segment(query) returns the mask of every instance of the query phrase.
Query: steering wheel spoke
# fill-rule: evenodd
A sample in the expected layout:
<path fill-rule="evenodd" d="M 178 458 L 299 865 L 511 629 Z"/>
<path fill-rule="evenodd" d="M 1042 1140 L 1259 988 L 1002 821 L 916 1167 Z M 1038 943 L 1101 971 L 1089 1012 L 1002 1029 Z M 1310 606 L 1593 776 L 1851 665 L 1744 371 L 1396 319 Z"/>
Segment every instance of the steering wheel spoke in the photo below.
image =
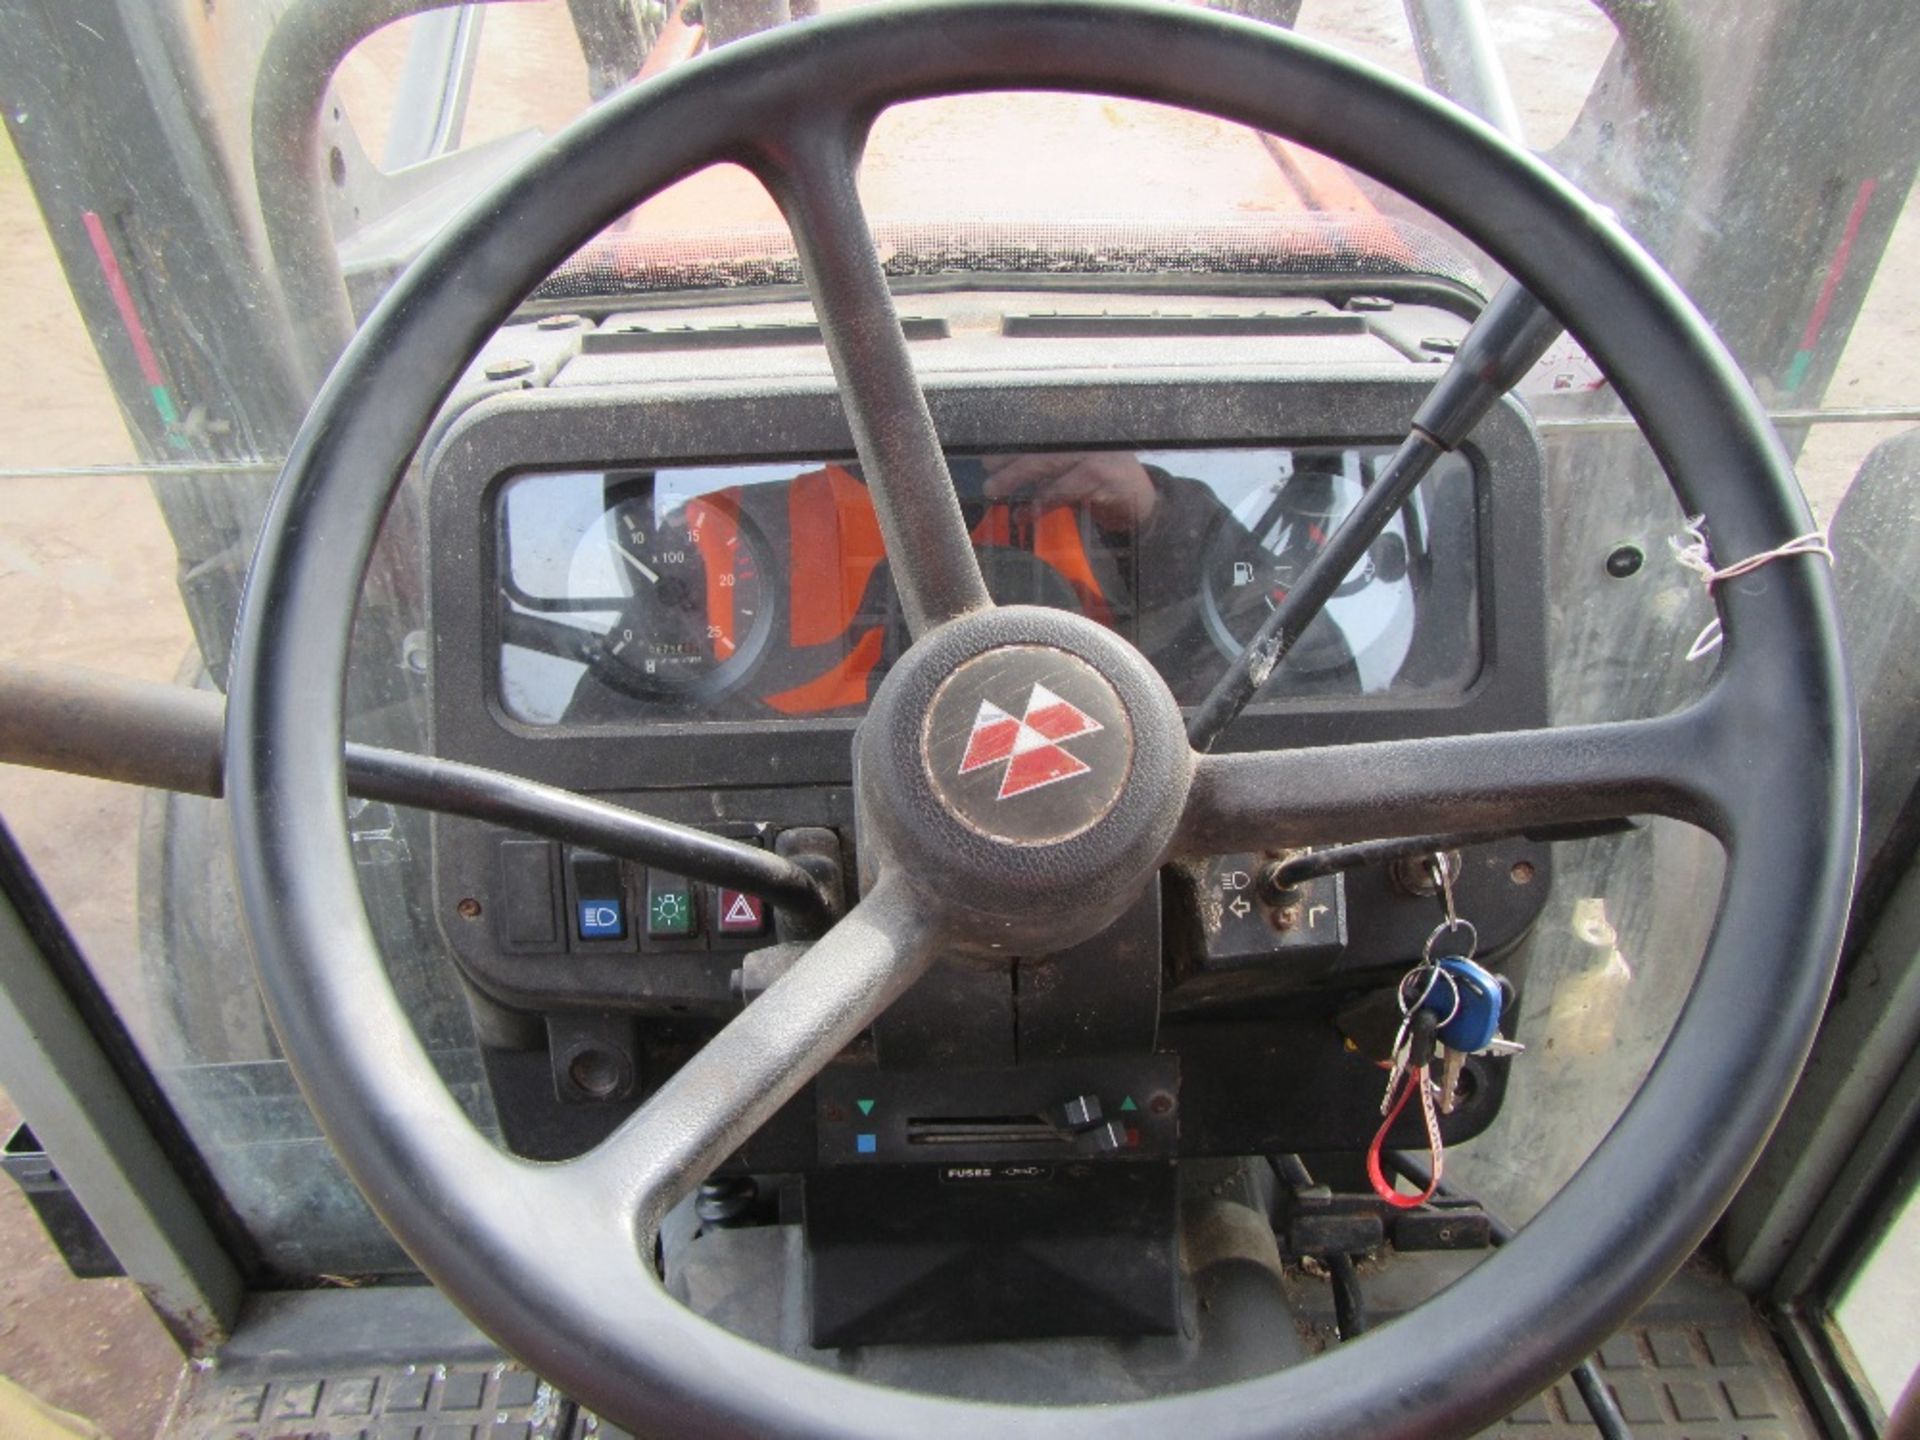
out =
<path fill-rule="evenodd" d="M 869 1024 L 924 971 L 936 953 L 934 933 L 906 886 L 883 879 L 862 902 L 679 1070 L 599 1147 L 562 1168 L 615 1198 L 643 1237 L 651 1237 L 664 1213 L 694 1188 Z"/>
<path fill-rule="evenodd" d="M 787 134 L 777 156 L 763 162 L 762 177 L 788 220 L 883 533 L 893 579 L 913 635 L 991 604 L 927 404 L 917 377 L 857 190 L 856 169 L 865 130 L 837 117 L 818 119 Z"/>
<path fill-rule="evenodd" d="M 1178 855 L 1208 855 L 1276 847 L 1314 846 L 1428 833 L 1517 831 L 1531 827 L 1656 814 L 1698 823 L 1720 833 L 1734 799 L 1714 742 L 1716 706 L 1710 701 L 1666 717 L 1604 724 L 1339 745 L 1286 751 L 1200 756 L 1175 846 Z"/>

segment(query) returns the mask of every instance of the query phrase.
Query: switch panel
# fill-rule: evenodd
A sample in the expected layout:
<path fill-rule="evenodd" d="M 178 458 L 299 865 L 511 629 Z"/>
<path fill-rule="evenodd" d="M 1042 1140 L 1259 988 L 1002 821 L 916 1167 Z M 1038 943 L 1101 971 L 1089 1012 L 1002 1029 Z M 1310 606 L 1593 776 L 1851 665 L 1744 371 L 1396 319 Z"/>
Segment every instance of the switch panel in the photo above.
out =
<path fill-rule="evenodd" d="M 1094 1159 L 1148 1159 L 1174 1155 L 1179 1137 L 1179 1072 L 1177 1056 L 1079 1058 L 1023 1065 L 1011 1070 L 947 1071 L 830 1066 L 814 1080 L 819 1162 L 828 1165 L 875 1163 L 937 1165 L 959 1183 L 976 1167 L 1013 1164 L 1029 1179 L 1041 1178 L 1059 1165 Z"/>
<path fill-rule="evenodd" d="M 1344 873 L 1308 880 L 1281 897 L 1263 890 L 1260 873 L 1273 857 L 1245 853 L 1217 856 L 1186 870 L 1181 882 L 1190 889 L 1184 910 L 1193 929 L 1191 949 L 1202 971 L 1217 972 L 1263 968 L 1280 962 L 1294 968 L 1308 961 L 1333 962 L 1348 944 L 1348 914 Z"/>

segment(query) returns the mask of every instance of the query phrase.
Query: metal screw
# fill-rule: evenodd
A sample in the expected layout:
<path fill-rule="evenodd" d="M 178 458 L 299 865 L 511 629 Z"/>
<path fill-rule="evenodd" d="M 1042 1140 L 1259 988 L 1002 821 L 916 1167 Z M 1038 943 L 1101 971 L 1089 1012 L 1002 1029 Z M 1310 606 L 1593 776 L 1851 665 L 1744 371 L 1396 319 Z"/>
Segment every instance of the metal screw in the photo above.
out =
<path fill-rule="evenodd" d="M 1510 870 L 1510 879 L 1514 885 L 1524 886 L 1533 882 L 1536 873 L 1534 865 L 1530 861 L 1522 860 L 1514 863 Z"/>
<path fill-rule="evenodd" d="M 457 912 L 460 917 L 467 920 L 473 920 L 479 918 L 483 912 L 481 903 L 476 898 L 468 897 L 460 900 L 456 907 Z"/>
<path fill-rule="evenodd" d="M 568 1077 L 580 1091 L 594 1099 L 609 1099 L 625 1087 L 625 1067 L 622 1056 L 610 1050 L 587 1048 L 576 1054 L 569 1062 Z"/>
<path fill-rule="evenodd" d="M 488 364 L 484 371 L 485 378 L 491 381 L 504 381 L 522 377 L 531 373 L 535 367 L 532 361 L 524 358 L 510 358 L 495 361 Z"/>
<path fill-rule="evenodd" d="M 1171 1112 L 1175 1106 L 1172 1097 L 1163 1093 L 1153 1095 L 1149 1103 L 1149 1109 L 1152 1114 L 1163 1116 Z"/>
<path fill-rule="evenodd" d="M 1443 336 L 1431 336 L 1420 339 L 1420 348 L 1437 354 L 1448 355 L 1454 354 L 1459 349 L 1459 342 L 1454 338 Z"/>
<path fill-rule="evenodd" d="M 1624 543 L 1611 550 L 1605 561 L 1605 568 L 1608 575 L 1617 579 L 1629 578 L 1640 570 L 1644 562 L 1644 554 L 1638 546 L 1630 543 Z"/>

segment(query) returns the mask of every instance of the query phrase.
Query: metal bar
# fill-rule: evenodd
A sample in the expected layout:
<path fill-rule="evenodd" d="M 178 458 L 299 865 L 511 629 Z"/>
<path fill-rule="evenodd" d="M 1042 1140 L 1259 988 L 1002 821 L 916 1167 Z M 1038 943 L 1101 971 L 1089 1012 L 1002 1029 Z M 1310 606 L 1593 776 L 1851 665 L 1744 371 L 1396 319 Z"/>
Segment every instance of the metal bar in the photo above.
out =
<path fill-rule="evenodd" d="M 1326 1261 L 1334 1303 L 1338 1335 L 1343 1342 L 1358 1338 L 1370 1328 L 1366 1314 L 1357 1271 L 1352 1256 L 1342 1253 L 1329 1256 Z"/>
<path fill-rule="evenodd" d="M 1848 1363 L 1837 1354 L 1827 1323 L 1789 1306 L 1776 1309 L 1769 1317 L 1782 1352 L 1791 1367 L 1801 1393 L 1814 1413 L 1817 1429 L 1824 1440 L 1872 1440 L 1881 1435 L 1893 1440 L 1901 1433 L 1884 1428 Z"/>
<path fill-rule="evenodd" d="M 323 198 L 326 168 L 321 154 L 320 129 L 328 87 L 337 68 L 354 47 L 387 24 L 425 11 L 450 7 L 461 0 L 300 0 L 281 18 L 269 40 L 258 70 L 251 122 L 255 180 L 263 219 L 291 322 L 307 392 L 316 390 L 357 327 Z"/>
<path fill-rule="evenodd" d="M 31 877 L 9 866 L 0 888 L 0 1082 L 15 1101 L 126 1272 L 136 1281 L 182 1349 L 195 1356 L 208 1354 L 229 1329 L 244 1292 L 243 1277 L 57 972 L 26 918 L 16 886 L 32 884 Z M 42 914 L 53 913 L 40 896 Z"/>
<path fill-rule="evenodd" d="M 588 68 L 589 96 L 596 103 L 629 82 L 643 63 L 646 47 L 641 23 L 632 0 L 567 0 L 575 33 Z"/>
<path fill-rule="evenodd" d="M 1577 1365 L 1569 1373 L 1604 1440 L 1631 1440 L 1631 1431 L 1613 1395 L 1601 1378 L 1593 1361 L 1590 1357 Z"/>
<path fill-rule="evenodd" d="M 747 891 L 813 925 L 837 913 L 837 901 L 820 879 L 793 861 L 770 851 L 501 772 L 427 756 L 351 743 L 346 746 L 348 789 L 355 795 L 504 825 Z M 225 701 L 217 693 L 143 682 L 84 670 L 0 662 L 0 761 L 219 798 L 223 791 Z"/>
<path fill-rule="evenodd" d="M 1523 140 L 1522 124 L 1484 13 L 1477 0 L 1404 0 L 1404 9 L 1424 79 L 1429 87 L 1484 119 L 1519 144 Z"/>
<path fill-rule="evenodd" d="M 809 147 L 779 158 L 762 176 L 787 218 L 881 526 L 893 577 L 912 634 L 917 637 L 940 623 L 992 605 L 859 198 L 854 174 L 858 138 L 819 127 L 791 137 L 793 145 Z"/>
<path fill-rule="evenodd" d="M 389 172 L 427 161 L 458 148 L 470 97 L 485 12 L 478 4 L 468 3 L 453 11 L 442 11 L 422 18 L 410 38 L 407 60 L 401 78 L 381 164 Z"/>
<path fill-rule="evenodd" d="M 187 481 L 209 476 L 232 475 L 273 477 L 285 462 L 261 460 L 194 463 L 141 463 L 32 467 L 0 467 L 0 481 L 15 480 L 23 481 L 102 478 L 169 478 Z"/>
<path fill-rule="evenodd" d="M 1920 860 L 1913 862 L 1879 914 L 1856 959 L 1854 973 L 1872 980 L 1842 986 L 1827 1010 L 1812 1059 L 1764 1153 L 1721 1224 L 1730 1277 L 1740 1289 L 1788 1304 L 1799 1302 L 1824 1273 L 1847 1229 L 1844 1218 L 1885 1160 L 1885 1139 L 1901 1132 L 1883 1119 L 1901 1089 L 1903 1069 L 1920 1067 L 1920 893 Z M 1878 1130 L 1880 1149 L 1868 1141 Z"/>
<path fill-rule="evenodd" d="M 1768 418 L 1777 429 L 1800 428 L 1831 424 L 1920 424 L 1920 406 L 1858 406 L 1853 407 L 1781 409 L 1768 412 Z M 1637 430 L 1639 424 L 1628 414 L 1609 414 L 1589 417 L 1560 417 L 1535 420 L 1536 428 L 1544 432 L 1567 434 Z"/>

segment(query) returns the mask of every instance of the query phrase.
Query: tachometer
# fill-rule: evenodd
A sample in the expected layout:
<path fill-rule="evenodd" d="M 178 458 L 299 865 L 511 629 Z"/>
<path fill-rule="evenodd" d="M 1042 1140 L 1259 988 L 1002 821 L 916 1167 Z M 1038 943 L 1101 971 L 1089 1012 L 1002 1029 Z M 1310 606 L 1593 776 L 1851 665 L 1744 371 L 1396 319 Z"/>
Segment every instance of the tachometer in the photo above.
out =
<path fill-rule="evenodd" d="M 727 689 L 753 662 L 769 633 L 772 614 L 762 544 L 735 497 L 722 491 L 677 502 L 652 490 L 610 502 L 598 543 L 603 543 L 621 594 L 618 611 L 602 642 L 599 671 L 609 684 L 646 693 L 717 692 Z"/>

